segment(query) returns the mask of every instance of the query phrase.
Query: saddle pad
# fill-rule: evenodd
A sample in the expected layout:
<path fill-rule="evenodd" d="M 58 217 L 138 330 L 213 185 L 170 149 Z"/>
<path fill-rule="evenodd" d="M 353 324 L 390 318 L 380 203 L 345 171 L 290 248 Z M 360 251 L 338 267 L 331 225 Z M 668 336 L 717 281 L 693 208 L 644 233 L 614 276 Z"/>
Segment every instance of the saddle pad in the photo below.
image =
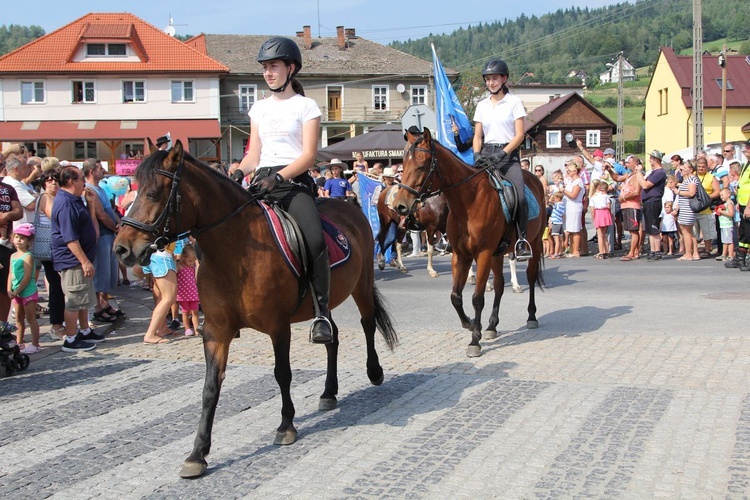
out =
<path fill-rule="evenodd" d="M 539 216 L 540 212 L 540 207 L 534 195 L 526 184 L 524 186 L 525 196 L 528 208 L 528 220 L 532 220 Z M 504 180 L 502 182 L 502 187 L 498 186 L 497 181 L 493 176 L 489 176 L 498 192 L 506 220 L 510 220 L 511 215 L 509 207 L 505 197 L 503 187 L 512 188 L 510 181 Z"/>
<path fill-rule="evenodd" d="M 288 241 L 287 234 L 293 234 L 293 231 L 284 231 L 285 222 L 281 220 L 276 212 L 266 203 L 262 201 L 257 201 L 262 209 L 270 228 L 275 242 L 290 269 L 298 279 L 304 274 L 301 264 L 302 260 L 298 252 L 303 249 L 298 243 L 292 244 Z M 345 263 L 351 257 L 351 248 L 345 235 L 333 222 L 324 215 L 320 216 L 324 239 L 329 255 L 330 268 L 333 269 Z"/>

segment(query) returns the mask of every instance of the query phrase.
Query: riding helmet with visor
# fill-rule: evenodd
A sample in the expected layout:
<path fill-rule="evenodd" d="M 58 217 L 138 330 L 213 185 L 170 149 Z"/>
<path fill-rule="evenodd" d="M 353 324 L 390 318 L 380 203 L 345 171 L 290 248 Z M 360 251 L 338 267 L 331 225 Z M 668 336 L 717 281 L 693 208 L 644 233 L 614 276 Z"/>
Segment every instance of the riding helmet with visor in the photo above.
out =
<path fill-rule="evenodd" d="M 275 37 L 267 40 L 262 44 L 257 57 L 259 63 L 275 59 L 282 60 L 287 64 L 294 63 L 294 69 L 282 86 L 276 89 L 269 89 L 275 92 L 283 92 L 294 76 L 299 72 L 302 67 L 302 58 L 300 50 L 298 46 L 293 40 L 283 37 Z"/>
<path fill-rule="evenodd" d="M 490 59 L 485 65 L 482 70 L 482 76 L 495 75 L 508 76 L 510 71 L 506 62 L 500 59 Z"/>

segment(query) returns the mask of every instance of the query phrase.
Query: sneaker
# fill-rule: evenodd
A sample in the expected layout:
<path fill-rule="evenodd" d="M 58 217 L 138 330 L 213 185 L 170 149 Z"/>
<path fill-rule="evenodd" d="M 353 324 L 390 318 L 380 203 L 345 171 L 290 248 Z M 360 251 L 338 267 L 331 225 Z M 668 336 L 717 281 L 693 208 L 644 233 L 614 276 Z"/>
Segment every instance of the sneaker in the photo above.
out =
<path fill-rule="evenodd" d="M 95 333 L 90 327 L 86 330 L 78 330 L 77 338 L 79 338 L 85 342 L 94 343 L 99 343 L 105 340 L 105 336 Z"/>
<path fill-rule="evenodd" d="M 193 329 L 190 328 L 186 330 L 184 334 L 186 336 L 191 336 L 195 335 L 195 333 Z"/>
<path fill-rule="evenodd" d="M 36 346 L 32 344 L 28 344 L 25 348 L 21 350 L 22 353 L 27 354 L 35 354 L 41 351 L 41 348 Z"/>
<path fill-rule="evenodd" d="M 168 328 L 173 331 L 179 330 L 181 326 L 179 321 L 176 319 L 172 319 L 168 324 Z"/>
<path fill-rule="evenodd" d="M 65 352 L 71 352 L 88 351 L 92 350 L 96 348 L 96 344 L 88 342 L 82 340 L 80 335 L 77 335 L 71 339 L 71 338 L 67 336 L 64 337 L 63 345 L 61 349 Z"/>

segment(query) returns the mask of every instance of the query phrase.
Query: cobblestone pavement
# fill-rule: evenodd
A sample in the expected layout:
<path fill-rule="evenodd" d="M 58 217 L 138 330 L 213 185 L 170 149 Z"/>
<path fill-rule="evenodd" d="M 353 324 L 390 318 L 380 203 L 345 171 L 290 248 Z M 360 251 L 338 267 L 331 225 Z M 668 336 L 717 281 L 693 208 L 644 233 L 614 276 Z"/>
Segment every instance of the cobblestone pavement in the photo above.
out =
<path fill-rule="evenodd" d="M 294 325 L 292 394 L 297 412 L 298 443 L 283 448 L 271 445 L 282 407 L 273 375 L 273 352 L 267 337 L 247 329 L 232 345 L 230 365 L 218 408 L 208 473 L 199 480 L 180 480 L 176 474 L 192 446 L 199 414 L 204 371 L 201 339 L 180 337 L 170 345 L 146 346 L 141 343 L 150 313 L 151 297 L 139 288 L 118 287 L 120 305 L 128 314 L 128 321 L 93 352 L 70 355 L 59 351 L 59 343 L 48 343 L 26 372 L 0 380 L 0 496 L 7 498 L 326 498 L 747 498 L 750 494 L 750 349 L 746 328 L 736 329 L 736 313 L 748 307 L 748 273 L 724 270 L 712 262 L 682 265 L 673 261 L 626 264 L 565 259 L 546 268 L 547 290 L 537 295 L 541 328 L 532 332 L 524 328 L 528 295 L 506 294 L 501 305 L 503 332 L 497 340 L 483 341 L 483 356 L 469 359 L 464 354 L 469 332 L 460 331 L 449 302 L 449 275 L 431 281 L 424 273 L 424 259 L 413 259 L 410 277 L 391 270 L 378 274 L 378 288 L 389 298 L 402 343 L 393 353 L 377 341 L 386 378 L 382 386 L 370 386 L 364 369 L 365 345 L 352 305 L 335 314 L 341 329 L 339 406 L 335 411 L 319 412 L 317 406 L 325 376 L 324 348 L 306 343 L 306 324 Z M 449 263 L 441 259 L 443 275 Z"/>

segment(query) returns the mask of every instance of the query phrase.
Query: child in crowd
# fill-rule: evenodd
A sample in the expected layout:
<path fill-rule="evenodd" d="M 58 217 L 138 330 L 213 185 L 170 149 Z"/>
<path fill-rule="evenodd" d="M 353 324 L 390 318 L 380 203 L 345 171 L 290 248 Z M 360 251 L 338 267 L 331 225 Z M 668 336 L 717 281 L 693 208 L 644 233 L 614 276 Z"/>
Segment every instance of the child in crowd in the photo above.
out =
<path fill-rule="evenodd" d="M 608 192 L 608 184 L 601 180 L 594 180 L 591 184 L 590 196 L 589 203 L 593 210 L 593 219 L 597 234 L 599 253 L 595 255 L 595 259 L 605 259 L 610 257 L 609 240 L 607 236 L 608 229 L 613 223 L 611 212 L 611 201 Z"/>
<path fill-rule="evenodd" d="M 13 232 L 13 243 L 17 250 L 11 257 L 10 264 L 10 269 L 7 286 L 7 291 L 14 304 L 17 329 L 16 335 L 18 344 L 24 354 L 35 354 L 41 350 L 39 343 L 40 331 L 36 317 L 38 297 L 37 285 L 35 278 L 35 260 L 30 251 L 35 233 L 35 227 L 29 223 L 21 223 Z M 25 320 L 28 321 L 32 336 L 32 344 L 24 346 Z"/>
<path fill-rule="evenodd" d="M 734 231 L 735 205 L 731 198 L 731 193 L 730 189 L 725 187 L 720 190 L 720 196 L 722 203 L 715 208 L 715 214 L 719 216 L 720 239 L 723 246 L 723 250 L 722 255 L 718 256 L 715 260 L 724 261 L 729 261 L 734 259 Z"/>
<path fill-rule="evenodd" d="M 549 219 L 549 227 L 553 242 L 553 249 L 549 259 L 557 259 L 562 258 L 564 254 L 563 245 L 563 218 L 565 211 L 565 206 L 563 200 L 564 195 L 561 190 L 552 194 L 551 198 L 554 204 Z"/>
<path fill-rule="evenodd" d="M 661 219 L 660 227 L 662 244 L 662 250 L 665 255 L 673 255 L 675 236 L 677 233 L 674 205 L 674 201 L 665 201 L 660 215 Z"/>
<path fill-rule="evenodd" d="M 195 250 L 191 244 L 186 244 L 182 249 L 181 257 L 177 264 L 177 302 L 182 310 L 183 322 L 185 329 L 185 336 L 190 336 L 198 334 L 199 322 L 198 314 L 199 306 L 199 299 L 196 281 L 196 276 L 198 264 Z"/>

